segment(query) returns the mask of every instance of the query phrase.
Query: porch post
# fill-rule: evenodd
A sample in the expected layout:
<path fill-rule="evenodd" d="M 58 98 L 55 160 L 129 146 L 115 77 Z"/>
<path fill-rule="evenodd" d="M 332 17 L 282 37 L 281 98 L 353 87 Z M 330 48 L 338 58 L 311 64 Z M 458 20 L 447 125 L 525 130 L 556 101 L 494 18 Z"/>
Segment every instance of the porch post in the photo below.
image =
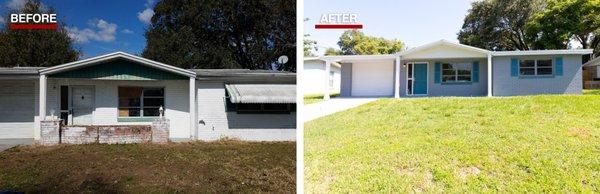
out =
<path fill-rule="evenodd" d="M 325 60 L 325 78 L 323 98 L 325 100 L 329 100 L 330 98 L 330 93 L 329 80 L 331 65 L 331 60 Z"/>
<path fill-rule="evenodd" d="M 189 80 L 189 101 L 190 129 L 190 137 L 195 139 L 197 137 L 196 120 L 197 122 L 196 113 L 196 88 L 195 84 L 196 82 L 195 77 L 190 77 Z"/>
<path fill-rule="evenodd" d="M 489 97 L 493 96 L 492 85 L 493 80 L 492 69 L 492 57 L 491 53 L 488 53 L 487 56 L 487 78 L 488 80 L 487 85 L 487 89 L 488 93 L 487 96 Z"/>
<path fill-rule="evenodd" d="M 39 117 L 40 121 L 44 121 L 46 118 L 46 107 L 47 81 L 46 75 L 40 75 L 39 80 Z"/>
<path fill-rule="evenodd" d="M 397 55 L 395 61 L 395 73 L 394 71 L 395 77 L 394 92 L 394 96 L 395 98 L 399 98 L 400 96 L 399 88 L 400 80 L 400 70 L 401 56 L 399 55 Z"/>

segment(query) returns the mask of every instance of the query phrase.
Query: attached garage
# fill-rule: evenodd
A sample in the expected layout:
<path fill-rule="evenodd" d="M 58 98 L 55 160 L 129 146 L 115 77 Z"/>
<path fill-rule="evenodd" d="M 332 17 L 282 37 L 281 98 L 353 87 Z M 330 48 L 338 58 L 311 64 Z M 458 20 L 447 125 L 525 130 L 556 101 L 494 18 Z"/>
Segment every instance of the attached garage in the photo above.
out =
<path fill-rule="evenodd" d="M 352 67 L 351 96 L 360 97 L 369 97 L 390 96 L 394 96 L 394 64 L 393 60 L 381 60 L 379 61 L 359 61 L 352 63 Z"/>
<path fill-rule="evenodd" d="M 35 100 L 36 93 L 35 86 L 35 80 L 0 80 L 0 139 L 29 138 L 34 138 L 34 121 L 36 101 Z"/>

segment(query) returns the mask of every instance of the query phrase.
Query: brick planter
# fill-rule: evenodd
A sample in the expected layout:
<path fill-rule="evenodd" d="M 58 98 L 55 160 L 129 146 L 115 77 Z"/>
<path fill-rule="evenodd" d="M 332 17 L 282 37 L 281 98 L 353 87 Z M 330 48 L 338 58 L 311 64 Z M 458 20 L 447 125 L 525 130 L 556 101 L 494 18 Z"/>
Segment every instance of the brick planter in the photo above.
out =
<path fill-rule="evenodd" d="M 59 120 L 49 120 L 41 121 L 41 137 L 40 144 L 45 145 L 55 145 L 60 143 L 60 124 L 62 120 L 58 119 Z"/>
<path fill-rule="evenodd" d="M 169 134 L 169 126 L 170 128 L 169 120 L 163 117 L 164 118 L 158 118 L 153 121 L 151 126 L 152 128 L 152 142 L 157 143 L 164 143 L 168 142 Z"/>
<path fill-rule="evenodd" d="M 41 139 L 40 143 L 43 145 L 55 145 L 60 143 L 69 144 L 82 144 L 95 143 L 118 144 L 138 143 L 147 142 L 164 143 L 168 142 L 169 134 L 169 120 L 165 118 L 157 118 L 152 123 L 152 125 L 105 125 L 83 126 L 61 126 L 61 120 L 57 120 L 41 121 Z"/>

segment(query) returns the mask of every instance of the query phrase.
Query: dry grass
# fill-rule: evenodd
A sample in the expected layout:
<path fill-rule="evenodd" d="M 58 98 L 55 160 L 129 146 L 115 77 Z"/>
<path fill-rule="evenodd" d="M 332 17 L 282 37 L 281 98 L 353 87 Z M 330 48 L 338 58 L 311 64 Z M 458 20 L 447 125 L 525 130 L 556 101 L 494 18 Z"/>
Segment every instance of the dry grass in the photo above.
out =
<path fill-rule="evenodd" d="M 30 193 L 140 193 L 149 192 L 170 193 L 174 192 L 197 193 L 230 193 L 234 192 L 253 193 L 260 192 L 291 193 L 295 191 L 295 142 L 265 143 L 254 143 L 234 141 L 215 142 L 171 143 L 163 145 L 149 144 L 108 145 L 104 144 L 74 145 L 65 145 L 49 147 L 38 147 L 34 146 L 15 148 L 0 152 L 0 190 L 24 191 Z"/>

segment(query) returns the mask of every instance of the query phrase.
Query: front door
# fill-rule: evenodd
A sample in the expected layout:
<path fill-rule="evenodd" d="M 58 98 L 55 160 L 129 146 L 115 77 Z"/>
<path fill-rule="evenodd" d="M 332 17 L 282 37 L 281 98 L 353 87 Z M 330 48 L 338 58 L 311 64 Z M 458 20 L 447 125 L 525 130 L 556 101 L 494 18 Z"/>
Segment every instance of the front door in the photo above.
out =
<path fill-rule="evenodd" d="M 427 87 L 428 83 L 427 70 L 428 70 L 427 63 L 409 63 L 407 67 L 407 95 L 426 95 L 427 93 Z"/>
<path fill-rule="evenodd" d="M 72 125 L 91 125 L 93 120 L 94 100 L 94 86 L 73 86 L 71 91 L 72 113 Z"/>

